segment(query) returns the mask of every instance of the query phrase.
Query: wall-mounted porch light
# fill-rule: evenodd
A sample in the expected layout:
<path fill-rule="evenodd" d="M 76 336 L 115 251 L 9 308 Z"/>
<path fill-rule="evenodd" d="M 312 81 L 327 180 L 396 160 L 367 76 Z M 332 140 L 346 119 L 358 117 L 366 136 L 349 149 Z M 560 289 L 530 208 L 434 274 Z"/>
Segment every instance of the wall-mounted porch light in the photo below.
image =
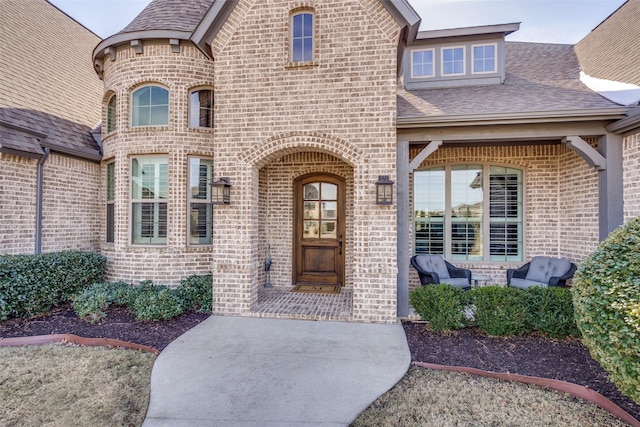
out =
<path fill-rule="evenodd" d="M 230 204 L 230 187 L 231 189 L 230 179 L 227 177 L 221 177 L 216 181 L 211 184 L 212 190 L 211 200 L 212 204 L 217 205 L 226 205 Z"/>
<path fill-rule="evenodd" d="M 376 183 L 376 205 L 393 205 L 393 187 L 394 181 L 390 180 L 388 175 L 380 175 L 378 180 Z"/>

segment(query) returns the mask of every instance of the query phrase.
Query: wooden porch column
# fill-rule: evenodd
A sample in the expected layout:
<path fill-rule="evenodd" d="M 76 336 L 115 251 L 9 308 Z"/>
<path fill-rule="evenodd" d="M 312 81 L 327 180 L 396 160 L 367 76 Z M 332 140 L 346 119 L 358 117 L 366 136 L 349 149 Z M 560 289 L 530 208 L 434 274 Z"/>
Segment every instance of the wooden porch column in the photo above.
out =
<path fill-rule="evenodd" d="M 397 141 L 396 158 L 397 165 L 396 169 L 397 195 L 397 266 L 398 270 L 397 281 L 397 313 L 398 317 L 407 317 L 409 313 L 409 301 L 408 297 L 409 287 L 409 255 L 408 251 L 409 241 L 409 222 L 408 224 L 409 213 L 409 141 Z"/>

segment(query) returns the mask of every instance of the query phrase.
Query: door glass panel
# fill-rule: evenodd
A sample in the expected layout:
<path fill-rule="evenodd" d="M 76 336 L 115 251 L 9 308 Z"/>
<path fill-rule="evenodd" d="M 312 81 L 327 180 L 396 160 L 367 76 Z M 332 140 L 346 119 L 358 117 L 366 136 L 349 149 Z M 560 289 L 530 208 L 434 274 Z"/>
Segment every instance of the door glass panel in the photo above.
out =
<path fill-rule="evenodd" d="M 323 200 L 322 205 L 322 218 L 325 219 L 333 219 L 333 220 L 337 219 L 337 202 L 324 202 Z"/>
<path fill-rule="evenodd" d="M 320 196 L 320 187 L 319 183 L 311 183 L 313 184 L 308 184 L 304 186 L 304 200 L 319 200 Z"/>
<path fill-rule="evenodd" d="M 329 183 L 322 183 L 322 200 L 337 200 L 337 185 Z"/>
<path fill-rule="evenodd" d="M 335 238 L 337 237 L 336 228 L 336 222 L 334 221 L 322 221 L 321 226 L 321 237 L 324 238 Z"/>
<path fill-rule="evenodd" d="M 304 201 L 304 219 L 318 219 L 320 218 L 319 213 L 319 202 L 308 201 Z"/>
<path fill-rule="evenodd" d="M 319 236 L 318 223 L 317 221 L 304 221 L 303 232 L 303 237 L 306 238 L 318 238 Z"/>

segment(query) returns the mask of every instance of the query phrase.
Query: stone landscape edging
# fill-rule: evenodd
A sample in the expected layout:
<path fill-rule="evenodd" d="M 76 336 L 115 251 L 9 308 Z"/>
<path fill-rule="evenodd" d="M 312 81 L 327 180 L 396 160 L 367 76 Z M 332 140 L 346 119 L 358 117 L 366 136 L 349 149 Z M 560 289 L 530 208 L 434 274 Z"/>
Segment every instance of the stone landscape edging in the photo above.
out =
<path fill-rule="evenodd" d="M 49 335 L 43 335 L 26 337 L 0 338 L 0 347 L 12 347 L 32 345 L 41 345 L 55 343 L 66 342 L 78 345 L 87 346 L 99 346 L 114 347 L 138 350 L 150 352 L 156 355 L 160 355 L 160 351 L 152 347 L 115 339 L 101 338 L 88 338 L 70 334 L 53 334 Z"/>
<path fill-rule="evenodd" d="M 443 365 L 413 361 L 413 365 L 429 369 L 465 373 L 503 380 L 510 381 L 514 381 L 534 385 L 569 394 L 573 396 L 595 404 L 604 410 L 608 412 L 634 427 L 640 427 L 640 421 L 635 418 L 623 409 L 599 393 L 586 387 L 572 383 L 559 380 L 506 373 L 501 373 L 483 370 L 475 368 Z"/>

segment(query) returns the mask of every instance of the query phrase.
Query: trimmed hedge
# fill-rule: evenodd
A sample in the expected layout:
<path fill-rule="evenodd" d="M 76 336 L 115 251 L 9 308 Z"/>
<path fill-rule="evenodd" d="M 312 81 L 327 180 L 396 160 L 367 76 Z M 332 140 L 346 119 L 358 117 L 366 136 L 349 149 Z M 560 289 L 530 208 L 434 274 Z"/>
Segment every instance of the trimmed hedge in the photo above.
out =
<path fill-rule="evenodd" d="M 212 275 L 201 276 L 193 275 L 181 281 L 181 285 L 175 289 L 161 285 L 155 285 L 150 281 L 141 282 L 138 286 L 132 286 L 124 282 L 108 283 L 96 283 L 78 292 L 73 298 L 73 309 L 78 316 L 92 323 L 96 322 L 105 317 L 107 308 L 112 304 L 125 307 L 134 314 L 138 320 L 150 321 L 167 320 L 175 317 L 187 311 L 194 311 L 200 313 L 212 313 Z"/>
<path fill-rule="evenodd" d="M 487 334 L 497 336 L 521 335 L 535 331 L 540 332 L 551 338 L 563 339 L 569 336 L 579 336 L 580 332 L 575 324 L 571 290 L 567 288 L 550 287 L 546 288 L 534 287 L 523 290 L 499 286 L 490 286 L 474 288 L 466 292 L 447 284 L 439 284 L 415 288 L 409 295 L 410 302 L 418 314 L 429 323 L 430 328 L 436 332 L 457 329 L 472 325 L 476 325 Z"/>
<path fill-rule="evenodd" d="M 68 300 L 72 294 L 85 285 L 103 279 L 106 263 L 106 258 L 95 253 L 75 251 L 63 251 L 34 255 L 8 255 L 0 256 L 0 319 L 5 319 L 9 317 L 28 317 L 47 312 L 55 306 Z"/>
<path fill-rule="evenodd" d="M 610 373 L 610 378 L 625 395 L 640 403 L 640 216 L 628 222 L 612 232 L 598 247 L 595 251 L 580 264 L 573 280 L 573 296 L 577 324 L 583 335 L 583 342 L 597 362 Z"/>

